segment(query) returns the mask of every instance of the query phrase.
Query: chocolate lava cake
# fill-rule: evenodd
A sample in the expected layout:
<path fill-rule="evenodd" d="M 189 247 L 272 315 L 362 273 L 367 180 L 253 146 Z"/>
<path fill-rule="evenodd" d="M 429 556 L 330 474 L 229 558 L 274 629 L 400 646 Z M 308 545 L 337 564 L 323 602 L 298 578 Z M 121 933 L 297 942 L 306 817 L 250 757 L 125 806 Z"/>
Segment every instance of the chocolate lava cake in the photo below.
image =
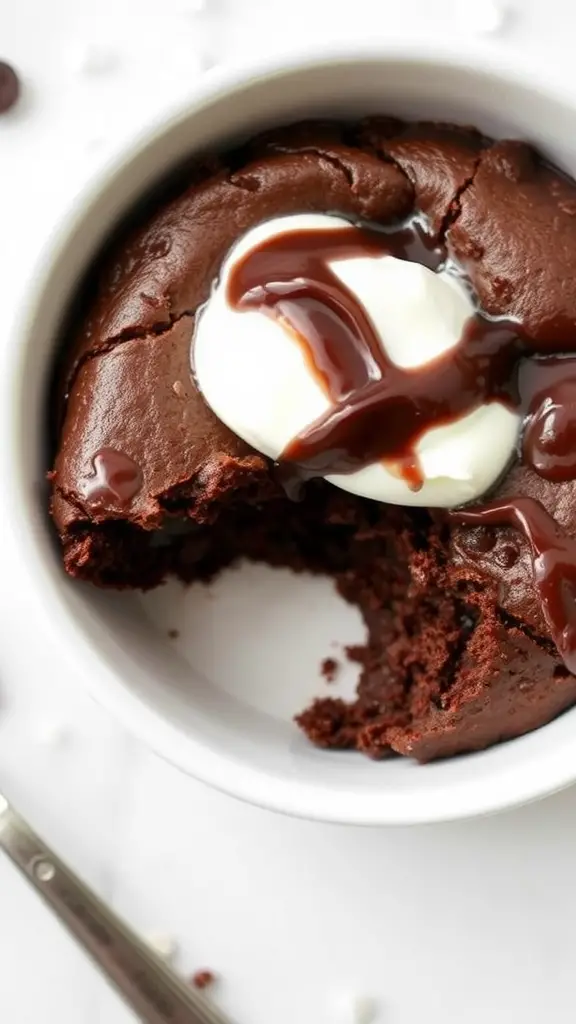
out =
<path fill-rule="evenodd" d="M 52 404 L 58 420 L 51 507 L 67 573 L 102 587 L 151 589 L 173 574 L 186 581 L 208 580 L 239 557 L 330 576 L 341 595 L 359 608 L 367 628 L 367 644 L 353 652 L 362 670 L 356 700 L 319 699 L 296 720 L 313 743 L 326 748 L 355 748 L 375 758 L 395 753 L 426 761 L 486 747 L 542 726 L 576 702 L 572 607 L 576 595 L 575 502 L 576 446 L 576 185 L 521 141 L 492 142 L 473 129 L 441 124 L 405 124 L 384 116 L 349 125 L 313 121 L 266 133 L 225 157 L 198 162 L 180 188 L 154 198 L 108 246 L 94 268 L 64 340 Z M 404 507 L 357 497 L 314 477 L 293 494 L 276 464 L 253 450 L 221 422 L 204 401 L 191 371 L 190 353 L 197 311 L 206 303 L 228 250 L 252 227 L 271 218 L 301 212 L 334 212 L 355 223 L 386 226 L 416 222 L 425 226 L 428 244 L 456 263 L 469 282 L 483 315 L 519 326 L 515 363 L 509 371 L 511 393 L 524 387 L 524 428 L 511 466 L 491 493 L 462 511 Z"/>

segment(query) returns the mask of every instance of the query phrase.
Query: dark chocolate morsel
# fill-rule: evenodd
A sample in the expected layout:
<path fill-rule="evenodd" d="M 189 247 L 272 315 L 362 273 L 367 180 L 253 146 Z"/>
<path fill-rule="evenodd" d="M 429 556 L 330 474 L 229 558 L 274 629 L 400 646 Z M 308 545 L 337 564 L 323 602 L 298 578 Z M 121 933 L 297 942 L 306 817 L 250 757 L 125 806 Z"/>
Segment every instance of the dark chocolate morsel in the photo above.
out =
<path fill-rule="evenodd" d="M 14 68 L 9 64 L 0 60 L 0 114 L 7 112 L 16 104 L 20 94 L 20 80 Z"/>

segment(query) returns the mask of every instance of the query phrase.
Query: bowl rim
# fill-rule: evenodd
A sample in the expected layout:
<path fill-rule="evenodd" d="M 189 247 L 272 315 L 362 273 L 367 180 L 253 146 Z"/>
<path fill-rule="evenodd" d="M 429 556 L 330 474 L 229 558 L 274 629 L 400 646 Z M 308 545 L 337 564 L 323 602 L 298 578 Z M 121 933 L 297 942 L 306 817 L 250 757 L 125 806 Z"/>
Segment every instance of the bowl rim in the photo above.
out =
<path fill-rule="evenodd" d="M 500 82 L 526 86 L 564 104 L 571 101 L 565 86 L 552 73 L 534 72 L 533 66 L 507 53 L 488 53 L 477 45 L 435 45 L 433 55 L 429 44 L 396 40 L 367 45 L 307 47 L 292 55 L 275 55 L 210 70 L 197 84 L 193 96 L 130 137 L 69 204 L 55 230 L 42 247 L 28 277 L 29 296 L 16 313 L 3 356 L 4 368 L 0 376 L 5 436 L 11 441 L 0 449 L 0 479 L 11 482 L 0 490 L 0 506 L 5 504 L 5 520 L 32 589 L 42 596 L 43 618 L 49 617 L 50 628 L 66 638 L 76 670 L 89 663 L 95 670 L 78 672 L 91 696 L 152 750 L 181 770 L 223 792 L 268 809 L 320 821 L 356 825 L 402 825 L 454 820 L 492 813 L 548 795 L 571 784 L 576 777 L 576 743 L 572 757 L 563 749 L 552 752 L 542 771 L 525 773 L 519 764 L 507 771 L 500 786 L 484 787 L 481 779 L 450 786 L 450 792 L 432 791 L 425 795 L 388 795 L 380 789 L 350 798 L 327 785 L 309 784 L 298 779 L 273 777 L 241 762 L 228 753 L 209 750 L 200 737 L 182 733 L 127 688 L 78 618 L 70 614 L 54 569 L 48 565 L 41 539 L 33 528 L 30 514 L 14 514 L 14 510 L 27 509 L 32 498 L 20 451 L 18 428 L 24 364 L 33 324 L 42 305 L 56 265 L 100 196 L 111 188 L 126 163 L 138 158 L 150 145 L 206 105 L 248 84 L 321 66 L 374 60 L 451 68 L 495 75 Z"/>

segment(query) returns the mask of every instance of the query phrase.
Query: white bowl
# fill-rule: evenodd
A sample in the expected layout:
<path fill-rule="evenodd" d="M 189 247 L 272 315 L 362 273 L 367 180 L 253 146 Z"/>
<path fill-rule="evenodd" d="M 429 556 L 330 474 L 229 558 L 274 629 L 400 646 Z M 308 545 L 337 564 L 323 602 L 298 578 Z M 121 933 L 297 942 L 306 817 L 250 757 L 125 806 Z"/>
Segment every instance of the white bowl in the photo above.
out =
<path fill-rule="evenodd" d="M 4 426 L 0 451 L 1 503 L 39 607 L 46 608 L 60 648 L 95 697 L 141 739 L 181 769 L 223 790 L 272 809 L 328 821 L 368 824 L 414 823 L 481 814 L 523 802 L 563 787 L 576 778 L 576 709 L 528 736 L 478 754 L 421 767 L 402 759 L 376 763 L 356 755 L 318 752 L 302 738 L 290 720 L 313 692 L 320 658 L 330 654 L 329 641 L 338 637 L 350 643 L 362 636 L 358 616 L 339 602 L 324 581 L 304 582 L 253 567 L 220 580 L 211 600 L 197 587 L 188 593 L 173 584 L 147 598 L 101 591 L 66 579 L 48 526 L 43 486 L 46 385 L 61 317 L 83 269 L 119 215 L 158 177 L 192 150 L 226 145 L 232 138 L 304 115 L 380 112 L 470 122 L 494 135 L 515 135 L 533 140 L 559 164 L 576 173 L 576 102 L 550 82 L 537 81 L 533 66 L 523 67 L 465 52 L 429 54 L 414 47 L 388 44 L 377 48 L 217 73 L 207 77 L 188 106 L 131 145 L 74 206 L 40 260 L 15 333 L 3 349 L 0 370 L 0 412 Z M 166 638 L 167 627 L 186 624 L 179 643 Z M 304 612 L 303 596 L 319 613 Z"/>

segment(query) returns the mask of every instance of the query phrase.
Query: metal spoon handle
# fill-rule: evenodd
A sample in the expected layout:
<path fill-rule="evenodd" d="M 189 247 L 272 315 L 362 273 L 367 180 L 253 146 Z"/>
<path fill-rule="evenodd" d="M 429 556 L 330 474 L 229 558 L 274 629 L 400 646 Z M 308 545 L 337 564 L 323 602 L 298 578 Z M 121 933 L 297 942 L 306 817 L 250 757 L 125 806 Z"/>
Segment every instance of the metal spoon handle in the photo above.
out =
<path fill-rule="evenodd" d="M 29 827 L 0 794 L 0 846 L 86 951 L 129 1006 L 146 1024 L 226 1024 L 225 1018 L 184 982 L 123 922 L 93 894 Z"/>

